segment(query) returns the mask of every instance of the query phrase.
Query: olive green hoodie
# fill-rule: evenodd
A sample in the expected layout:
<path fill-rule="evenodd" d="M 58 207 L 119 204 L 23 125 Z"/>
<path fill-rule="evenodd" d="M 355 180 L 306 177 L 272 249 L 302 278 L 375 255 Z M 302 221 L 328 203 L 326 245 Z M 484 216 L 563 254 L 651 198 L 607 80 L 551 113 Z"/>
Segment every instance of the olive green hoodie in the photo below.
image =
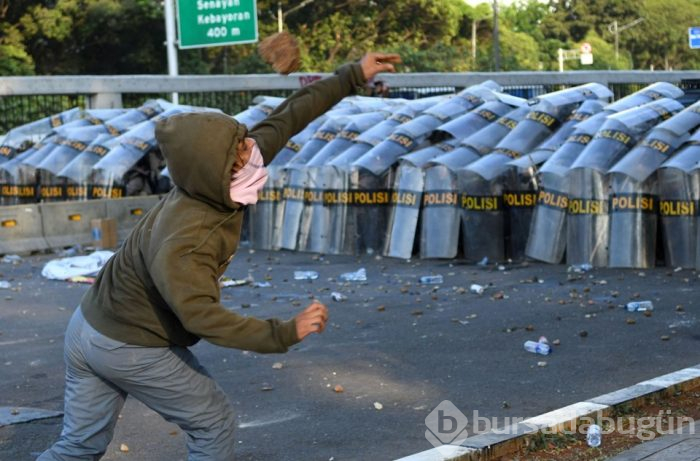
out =
<path fill-rule="evenodd" d="M 238 246 L 244 209 L 230 199 L 231 168 L 235 160 L 238 141 L 245 136 L 255 139 L 267 165 L 291 137 L 365 82 L 359 63 L 340 67 L 334 76 L 319 81 L 293 94 L 250 131 L 227 115 L 208 112 L 177 114 L 158 123 L 156 137 L 165 158 L 175 187 L 139 221 L 121 247 L 103 268 L 81 302 L 81 307 L 86 320 L 104 335 L 126 343 L 145 346 L 193 345 L 201 338 L 218 345 L 262 352 L 283 352 L 298 341 L 294 320 L 284 322 L 276 319 L 263 320 L 241 316 L 226 309 L 220 303 L 219 277 L 223 274 Z"/>

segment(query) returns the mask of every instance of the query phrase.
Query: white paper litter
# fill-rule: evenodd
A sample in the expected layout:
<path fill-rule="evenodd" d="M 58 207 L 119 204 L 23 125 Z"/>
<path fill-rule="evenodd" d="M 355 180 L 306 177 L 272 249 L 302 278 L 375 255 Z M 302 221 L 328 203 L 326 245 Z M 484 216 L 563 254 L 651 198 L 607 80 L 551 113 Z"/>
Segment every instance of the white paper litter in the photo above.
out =
<path fill-rule="evenodd" d="M 97 274 L 104 265 L 115 252 L 109 251 L 96 251 L 91 254 L 84 256 L 77 256 L 52 260 L 47 263 L 43 268 L 41 273 L 43 277 L 54 280 L 66 280 L 72 277 L 79 276 L 87 276 Z"/>

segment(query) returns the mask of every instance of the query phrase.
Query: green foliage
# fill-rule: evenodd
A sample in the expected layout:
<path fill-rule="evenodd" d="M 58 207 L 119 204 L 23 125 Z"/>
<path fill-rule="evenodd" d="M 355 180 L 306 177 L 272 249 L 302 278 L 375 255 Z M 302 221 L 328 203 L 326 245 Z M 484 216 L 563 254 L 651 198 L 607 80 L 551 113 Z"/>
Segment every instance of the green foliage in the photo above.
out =
<path fill-rule="evenodd" d="M 301 71 L 312 72 L 330 71 L 342 63 L 359 58 L 366 50 L 399 51 L 404 59 L 403 71 L 448 71 L 493 70 L 493 12 L 489 3 L 472 6 L 461 0 L 314 0 L 308 3 L 297 0 L 280 0 L 285 28 L 299 39 L 302 56 Z M 700 14 L 700 0 L 642 0 L 638 2 L 623 0 L 575 0 L 551 1 L 547 4 L 534 0 L 521 0 L 514 4 L 500 6 L 500 27 L 501 70 L 557 70 L 557 48 L 577 49 L 584 40 L 593 45 L 594 61 L 593 66 L 581 66 L 577 61 L 567 61 L 566 69 L 700 69 L 700 53 L 687 47 L 687 29 Z M 161 0 L 0 0 L 0 75 L 113 74 L 163 74 L 167 71 L 163 9 Z M 270 73 L 272 69 L 258 57 L 256 44 L 178 50 L 180 74 Z M 277 31 L 278 0 L 258 0 L 259 34 L 262 39 Z M 619 57 L 615 59 L 614 34 L 609 31 L 614 20 L 619 26 Z M 475 29 L 476 60 L 472 60 L 472 37 L 473 25 Z M 641 16 L 646 21 L 633 27 L 626 27 Z"/>

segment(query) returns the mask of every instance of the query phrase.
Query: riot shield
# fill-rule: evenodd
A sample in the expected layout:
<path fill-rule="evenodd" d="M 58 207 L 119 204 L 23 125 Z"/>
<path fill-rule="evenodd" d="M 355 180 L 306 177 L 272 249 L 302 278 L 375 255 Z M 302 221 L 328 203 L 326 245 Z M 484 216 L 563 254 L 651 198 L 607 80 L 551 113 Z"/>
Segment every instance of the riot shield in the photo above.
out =
<path fill-rule="evenodd" d="M 628 109 L 645 104 L 649 102 L 665 98 L 676 99 L 682 96 L 684 92 L 676 86 L 666 82 L 657 82 L 616 101 L 606 106 L 605 110 L 612 113 L 621 112 Z"/>
<path fill-rule="evenodd" d="M 586 89 L 572 88 L 571 91 L 563 91 L 543 96 L 527 115 L 506 137 L 501 140 L 491 153 L 460 170 L 460 184 L 465 206 L 462 211 L 462 238 L 465 257 L 469 260 L 479 260 L 484 257 L 498 261 L 506 258 L 506 240 L 516 239 L 523 244 L 517 248 L 523 248 L 528 230 L 518 228 L 519 236 L 511 236 L 507 218 L 504 211 L 504 192 L 509 192 L 505 196 L 509 200 L 510 214 L 516 215 L 516 222 L 520 222 L 520 215 L 529 214 L 521 217 L 523 221 L 529 220 L 529 215 L 534 204 L 533 194 L 529 192 L 522 195 L 505 191 L 506 173 L 509 169 L 509 162 L 524 155 L 554 133 L 585 98 L 596 95 Z"/>
<path fill-rule="evenodd" d="M 380 143 L 354 162 L 354 167 L 368 171 L 377 176 L 383 175 L 397 161 L 400 156 L 424 146 L 427 139 L 438 127 L 481 105 L 487 100 L 495 100 L 494 91 L 489 86 L 481 84 L 467 88 L 453 97 L 425 110 L 422 114 L 407 122 L 402 124 L 385 140 Z"/>
<path fill-rule="evenodd" d="M 666 263 L 670 267 L 695 268 L 697 263 L 697 249 L 698 205 L 700 201 L 700 175 L 697 166 L 700 162 L 700 129 L 695 132 L 678 153 L 662 164 L 658 171 L 659 195 L 659 211 L 662 230 L 662 238 Z"/>
<path fill-rule="evenodd" d="M 520 123 L 530 111 L 528 107 L 520 107 L 501 116 L 494 122 L 461 141 L 454 150 L 435 159 L 426 166 L 424 193 L 440 197 L 444 194 L 454 193 L 458 195 L 455 205 L 444 204 L 445 200 L 423 201 L 420 246 L 420 258 L 454 258 L 458 253 L 462 203 L 458 175 L 460 169 L 477 160 L 480 156 L 488 153 Z"/>
<path fill-rule="evenodd" d="M 311 139 L 314 134 L 325 121 L 326 117 L 322 116 L 314 120 L 301 131 L 295 135 L 286 143 L 285 147 L 280 150 L 273 159 L 268 166 L 284 166 L 295 156 L 299 153 L 304 145 Z"/>
<path fill-rule="evenodd" d="M 283 216 L 277 216 L 282 214 L 284 210 L 281 206 L 282 198 L 282 193 L 287 177 L 287 170 L 278 165 L 271 164 L 267 166 L 268 178 L 263 188 L 258 195 L 258 202 L 254 205 L 248 207 L 249 213 L 249 233 L 252 245 L 258 249 L 269 250 L 280 249 L 274 245 L 274 238 L 282 231 L 276 226 L 281 226 Z"/>
<path fill-rule="evenodd" d="M 40 198 L 44 201 L 69 200 L 80 200 L 80 191 L 72 187 L 68 188 L 64 179 L 56 177 L 58 173 L 71 161 L 84 151 L 92 140 L 100 134 L 105 134 L 106 130 L 103 125 L 91 125 L 64 131 L 65 138 L 60 141 L 58 146 L 37 165 Z M 63 188 L 62 193 L 57 195 L 53 192 L 59 188 Z"/>
<path fill-rule="evenodd" d="M 537 174 L 539 187 L 536 204 L 531 223 L 525 253 L 528 257 L 558 265 L 563 260 L 567 239 L 566 226 L 569 186 L 567 177 L 570 167 L 606 120 L 607 114 L 599 113 L 580 123 L 562 146 L 549 157 Z"/>
<path fill-rule="evenodd" d="M 533 150 L 520 157 L 508 162 L 509 169 L 504 174 L 505 188 L 503 198 L 504 211 L 507 215 L 505 236 L 506 240 L 506 251 L 512 260 L 522 260 L 526 255 L 526 249 L 531 227 L 532 219 L 537 201 L 537 193 L 539 189 L 536 173 L 538 168 L 571 136 L 576 126 L 604 108 L 602 102 L 595 100 L 585 100 L 567 119 L 556 131 Z"/>
<path fill-rule="evenodd" d="M 23 161 L 35 152 L 31 149 L 17 155 L 12 159 L 0 165 L 0 205 L 12 205 L 36 202 L 38 197 L 35 170 L 30 170 L 28 175 L 26 170 L 21 167 Z M 41 141 L 33 146 L 37 149 L 41 149 L 43 145 Z"/>
<path fill-rule="evenodd" d="M 328 117 L 311 138 L 301 149 L 299 153 L 290 159 L 285 166 L 289 171 L 287 175 L 289 181 L 283 190 L 282 198 L 284 211 L 282 226 L 282 233 L 276 237 L 276 246 L 286 249 L 293 250 L 299 249 L 299 242 L 303 241 L 305 247 L 307 235 L 300 235 L 301 220 L 306 207 L 312 207 L 314 202 L 305 198 L 310 199 L 316 196 L 319 191 L 311 191 L 305 193 L 309 178 L 309 172 L 306 165 L 312 158 L 335 138 L 349 120 L 348 116 L 339 116 L 335 117 Z"/>
<path fill-rule="evenodd" d="M 309 184 L 308 197 L 301 219 L 298 243 L 298 250 L 303 251 L 311 251 L 319 253 L 327 253 L 330 245 L 330 226 L 329 203 L 325 199 L 339 191 L 333 188 L 342 184 L 332 168 L 327 168 L 327 164 L 354 144 L 359 135 L 386 119 L 388 112 L 370 112 L 349 116 L 349 120 L 336 137 L 325 146 L 310 160 L 306 166 Z"/>
<path fill-rule="evenodd" d="M 258 123 L 263 120 L 278 106 L 284 101 L 285 98 L 269 96 L 259 96 L 254 99 L 255 105 L 254 105 L 239 113 L 233 116 L 234 119 L 251 129 Z"/>
<path fill-rule="evenodd" d="M 287 181 L 282 191 L 282 199 L 284 202 L 281 230 L 275 237 L 274 246 L 278 248 L 282 248 L 296 251 L 299 234 L 299 228 L 301 217 L 305 204 L 305 190 L 308 186 L 308 175 L 304 165 L 292 165 L 286 167 L 286 173 Z"/>
<path fill-rule="evenodd" d="M 328 252 L 332 254 L 352 254 L 357 250 L 358 227 L 358 206 L 353 202 L 354 194 L 353 186 L 359 184 L 357 170 L 352 168 L 352 164 L 376 146 L 383 142 L 400 125 L 406 123 L 428 108 L 445 99 L 444 97 L 433 97 L 411 101 L 395 109 L 391 116 L 369 129 L 363 132 L 356 138 L 355 143 L 328 163 L 331 170 L 325 173 L 334 176 L 327 181 L 339 188 L 330 195 L 327 204 L 330 229 L 330 235 Z"/>
<path fill-rule="evenodd" d="M 609 266 L 614 267 L 648 268 L 655 266 L 657 236 L 658 186 L 655 171 L 666 160 L 689 138 L 691 134 L 700 124 L 700 101 L 653 128 L 641 142 L 610 169 L 612 191 L 610 213 L 610 235 Z"/>
<path fill-rule="evenodd" d="M 54 132 L 62 136 L 67 137 L 73 132 L 78 129 L 87 127 L 104 125 L 108 121 L 126 113 L 127 109 L 90 109 L 86 110 L 81 110 L 80 117 L 65 124 L 54 128 Z"/>
<path fill-rule="evenodd" d="M 91 193 L 91 198 L 119 198 L 125 195 L 134 195 L 151 192 L 151 184 L 155 184 L 158 172 L 149 168 L 147 154 L 156 148 L 155 128 L 158 121 L 176 114 L 195 110 L 189 106 L 174 106 L 166 111 L 152 118 L 145 120 L 129 129 L 118 137 L 117 143 L 93 167 L 93 177 L 94 183 Z M 143 168 L 134 171 L 134 167 L 143 161 Z"/>
<path fill-rule="evenodd" d="M 406 155 L 400 160 L 392 193 L 392 198 L 389 212 L 388 233 L 383 252 L 385 256 L 408 259 L 412 256 L 416 241 L 415 237 L 419 222 L 421 201 L 435 205 L 454 205 L 456 201 L 456 193 L 452 191 L 430 194 L 423 197 L 424 177 L 424 166 L 432 160 L 454 150 L 458 143 L 459 139 L 451 139 Z"/>
<path fill-rule="evenodd" d="M 590 264 L 603 267 L 608 264 L 609 224 L 608 194 L 609 186 L 607 171 L 614 164 L 638 142 L 649 129 L 683 109 L 683 105 L 673 99 L 663 98 L 610 116 L 573 164 L 569 173 L 569 189 L 567 237 L 567 263 L 572 264 Z"/>
<path fill-rule="evenodd" d="M 436 129 L 435 133 L 445 133 L 442 135 L 438 135 L 437 139 L 444 140 L 451 138 L 460 139 L 465 139 L 513 110 L 514 107 L 524 107 L 525 103 L 519 104 L 508 104 L 498 100 L 496 101 L 488 101 L 469 112 L 440 126 Z"/>
<path fill-rule="evenodd" d="M 101 134 L 94 138 L 85 149 L 55 175 L 66 183 L 66 196 L 70 196 L 77 200 L 87 200 L 93 195 L 91 192 L 93 187 L 90 182 L 93 166 L 113 148 L 118 141 L 117 138 L 109 134 Z"/>
<path fill-rule="evenodd" d="M 25 151 L 33 145 L 52 133 L 58 127 L 77 119 L 81 113 L 80 108 L 74 108 L 55 115 L 43 118 L 9 130 L 0 144 L 0 164 L 4 163 L 12 159 L 17 155 Z"/>

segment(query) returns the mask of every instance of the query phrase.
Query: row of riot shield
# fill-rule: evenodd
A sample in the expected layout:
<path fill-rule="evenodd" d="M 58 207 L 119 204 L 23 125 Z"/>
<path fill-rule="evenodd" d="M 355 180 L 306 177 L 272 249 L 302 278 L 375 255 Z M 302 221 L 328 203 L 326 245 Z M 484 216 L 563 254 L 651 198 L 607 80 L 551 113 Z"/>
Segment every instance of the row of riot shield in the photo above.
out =
<path fill-rule="evenodd" d="M 539 170 L 537 178 L 541 185 L 526 250 L 527 257 L 558 264 L 565 258 L 568 264 L 589 264 L 597 266 L 645 268 L 654 266 L 661 256 L 667 264 L 677 267 L 694 267 L 696 263 L 697 219 L 693 175 L 693 158 L 700 125 L 700 102 L 686 108 L 675 99 L 684 93 L 668 83 L 657 83 L 606 107 L 601 113 L 580 124 L 569 139 Z M 658 231 L 660 221 L 662 233 Z"/>
<path fill-rule="evenodd" d="M 662 241 L 668 263 L 689 268 L 696 263 L 698 171 L 697 161 L 696 106 L 685 109 L 676 99 L 684 93 L 672 84 L 656 83 L 614 103 L 604 104 L 613 95 L 604 85 L 590 84 L 550 93 L 529 102 L 503 94 L 491 81 L 454 95 L 411 101 L 396 100 L 382 107 L 357 100 L 335 108 L 291 140 L 269 167 L 271 177 L 251 213 L 255 246 L 266 249 L 284 249 L 336 254 L 381 253 L 390 257 L 463 258 L 469 261 L 533 258 L 553 263 L 608 265 L 619 267 L 647 267 L 656 262 L 657 240 Z M 662 233 L 656 232 L 660 215 Z"/>
<path fill-rule="evenodd" d="M 197 110 L 214 110 L 172 104 L 163 100 L 152 100 L 135 109 L 105 109 L 85 110 L 75 109 L 13 129 L 7 134 L 0 149 L 4 153 L 0 162 L 0 204 L 15 204 L 45 201 L 81 200 L 151 194 L 167 191 L 170 187 L 170 180 L 161 174 L 165 165 L 155 139 L 155 125 L 161 119 L 183 112 Z M 264 112 L 249 114 L 242 114 L 260 120 L 267 116 Z"/>

